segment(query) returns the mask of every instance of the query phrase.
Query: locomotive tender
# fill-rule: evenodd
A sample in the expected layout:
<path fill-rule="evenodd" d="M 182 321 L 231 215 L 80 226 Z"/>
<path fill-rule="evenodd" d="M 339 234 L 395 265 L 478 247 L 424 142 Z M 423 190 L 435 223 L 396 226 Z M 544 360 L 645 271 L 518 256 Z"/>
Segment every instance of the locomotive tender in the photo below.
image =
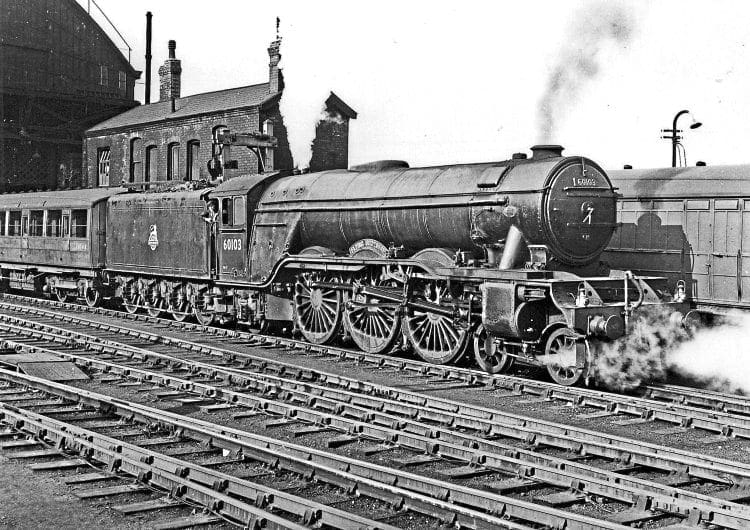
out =
<path fill-rule="evenodd" d="M 531 159 L 521 153 L 504 162 L 413 168 L 401 161 L 382 161 L 342 170 L 292 175 L 250 175 L 234 178 L 215 187 L 195 191 L 133 193 L 123 189 L 54 192 L 58 202 L 49 203 L 50 193 L 0 195 L 0 262 L 4 287 L 46 291 L 63 299 L 76 296 L 95 306 L 103 298 L 119 298 L 128 312 L 145 309 L 154 316 L 169 312 L 179 321 L 193 315 L 204 325 L 217 319 L 254 326 L 293 326 L 311 343 L 326 344 L 344 335 L 366 352 L 387 353 L 398 345 L 411 347 L 422 359 L 440 364 L 459 362 L 471 344 L 480 367 L 495 374 L 507 370 L 514 360 L 546 366 L 554 381 L 571 385 L 586 379 L 594 351 L 591 342 L 615 340 L 625 333 L 630 314 L 643 304 L 668 304 L 682 310 L 684 303 L 665 292 L 665 280 L 622 272 L 599 275 L 599 259 L 616 226 L 616 194 L 605 172 L 587 157 L 563 157 L 561 146 L 534 146 Z M 89 229 L 74 235 L 67 216 L 76 209 L 84 212 Z M 88 259 L 67 263 L 63 254 L 77 245 L 91 253 Z"/>

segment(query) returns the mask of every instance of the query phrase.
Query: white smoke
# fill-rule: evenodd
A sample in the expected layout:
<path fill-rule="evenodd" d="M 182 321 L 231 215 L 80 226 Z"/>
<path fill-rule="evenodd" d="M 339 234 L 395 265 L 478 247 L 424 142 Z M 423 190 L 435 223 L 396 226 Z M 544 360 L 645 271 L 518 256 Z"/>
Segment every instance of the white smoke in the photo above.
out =
<path fill-rule="evenodd" d="M 309 167 L 312 156 L 312 143 L 315 136 L 317 124 L 325 115 L 325 103 L 336 81 L 335 77 L 324 73 L 332 70 L 325 54 L 311 56 L 305 52 L 305 42 L 298 42 L 298 32 L 291 30 L 285 33 L 281 48 L 281 57 L 280 68 L 283 68 L 284 89 L 280 102 L 280 109 L 287 132 L 287 136 L 295 167 L 302 169 Z M 311 64 L 311 61 L 316 61 L 321 64 Z"/>
<path fill-rule="evenodd" d="M 750 393 L 750 364 L 748 343 L 750 342 L 750 314 L 733 314 L 724 318 L 721 325 L 699 330 L 691 341 L 678 345 L 667 357 L 669 370 L 682 376 L 695 380 L 704 387 L 724 391 Z"/>
<path fill-rule="evenodd" d="M 634 30 L 634 15 L 629 9 L 612 2 L 589 4 L 574 14 L 558 57 L 550 73 L 545 91 L 540 101 L 538 111 L 538 124 L 539 138 L 542 143 L 550 143 L 554 138 L 561 121 L 569 110 L 580 98 L 585 85 L 595 79 L 600 72 L 605 53 L 609 48 L 626 47 L 630 41 Z"/>
<path fill-rule="evenodd" d="M 654 306 L 640 311 L 631 323 L 627 334 L 616 342 L 600 344 L 597 348 L 593 372 L 596 382 L 609 389 L 623 391 L 632 390 L 646 384 L 675 379 L 687 380 L 691 385 L 716 390 L 750 393 L 750 367 L 747 344 L 750 337 L 750 315 L 734 314 L 719 318 L 713 325 L 687 328 L 682 325 L 680 314 L 671 312 L 659 306 Z"/>

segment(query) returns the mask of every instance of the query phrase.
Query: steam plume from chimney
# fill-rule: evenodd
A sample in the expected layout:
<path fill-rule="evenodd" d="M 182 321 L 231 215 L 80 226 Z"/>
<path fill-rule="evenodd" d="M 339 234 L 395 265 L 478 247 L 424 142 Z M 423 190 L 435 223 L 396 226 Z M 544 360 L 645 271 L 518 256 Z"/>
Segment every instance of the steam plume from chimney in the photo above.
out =
<path fill-rule="evenodd" d="M 634 28 L 634 16 L 630 11 L 619 5 L 608 2 L 599 4 L 590 4 L 579 11 L 572 19 L 557 61 L 550 74 L 545 91 L 539 103 L 538 114 L 538 131 L 540 143 L 550 143 L 554 138 L 560 123 L 569 109 L 580 97 L 583 87 L 598 76 L 601 70 L 602 55 L 607 47 L 626 47 L 631 38 Z"/>

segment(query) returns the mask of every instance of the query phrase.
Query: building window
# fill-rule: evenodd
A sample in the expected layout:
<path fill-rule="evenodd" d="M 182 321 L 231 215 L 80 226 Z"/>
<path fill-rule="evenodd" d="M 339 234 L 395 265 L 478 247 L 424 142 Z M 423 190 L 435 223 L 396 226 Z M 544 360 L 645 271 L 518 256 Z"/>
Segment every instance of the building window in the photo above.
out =
<path fill-rule="evenodd" d="M 118 87 L 120 92 L 122 96 L 126 95 L 127 89 L 127 78 L 125 72 L 121 71 L 119 71 L 118 76 Z"/>
<path fill-rule="evenodd" d="M 200 142 L 197 140 L 192 140 L 187 143 L 187 180 L 198 180 L 200 176 Z"/>
<path fill-rule="evenodd" d="M 143 180 L 142 167 L 142 140 L 139 138 L 133 138 L 130 142 L 130 165 L 129 182 L 140 182 Z"/>
<path fill-rule="evenodd" d="M 180 147 L 179 143 L 171 143 L 168 145 L 167 168 L 167 180 L 180 180 L 179 171 Z"/>
<path fill-rule="evenodd" d="M 146 155 L 145 159 L 146 163 L 145 178 L 145 182 L 154 182 L 158 181 L 158 151 L 157 146 L 150 146 L 146 148 Z"/>
<path fill-rule="evenodd" d="M 108 86 L 108 80 L 109 82 L 108 75 L 108 67 L 105 65 L 100 65 L 100 85 L 103 86 Z"/>
<path fill-rule="evenodd" d="M 98 155 L 97 153 L 98 163 L 98 186 L 109 186 L 110 160 L 110 147 L 98 149 Z"/>
<path fill-rule="evenodd" d="M 0 212 L 0 236 L 5 236 L 6 234 L 6 220 L 7 214 L 5 211 L 1 211 L 3 212 Z"/>
<path fill-rule="evenodd" d="M 221 151 L 220 147 L 218 143 L 218 134 L 228 130 L 225 125 L 220 125 L 212 128 L 212 143 L 211 154 L 213 158 L 219 155 Z"/>

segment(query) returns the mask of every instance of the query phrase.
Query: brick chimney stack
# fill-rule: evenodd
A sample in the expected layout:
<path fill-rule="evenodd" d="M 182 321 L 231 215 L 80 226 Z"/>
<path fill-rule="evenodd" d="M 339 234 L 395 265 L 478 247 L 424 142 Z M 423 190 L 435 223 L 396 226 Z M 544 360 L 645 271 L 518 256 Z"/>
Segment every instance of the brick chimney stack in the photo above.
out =
<path fill-rule="evenodd" d="M 169 53 L 169 57 L 159 69 L 158 71 L 160 78 L 160 97 L 159 101 L 166 101 L 174 98 L 175 99 L 180 97 L 181 74 L 182 70 L 180 60 L 175 58 L 176 41 L 169 40 L 168 45 Z"/>
<path fill-rule="evenodd" d="M 281 38 L 277 36 L 277 39 L 271 43 L 268 49 L 269 57 L 269 92 L 272 94 L 276 93 L 283 89 L 283 81 L 282 74 L 278 66 L 281 58 L 280 50 Z"/>

